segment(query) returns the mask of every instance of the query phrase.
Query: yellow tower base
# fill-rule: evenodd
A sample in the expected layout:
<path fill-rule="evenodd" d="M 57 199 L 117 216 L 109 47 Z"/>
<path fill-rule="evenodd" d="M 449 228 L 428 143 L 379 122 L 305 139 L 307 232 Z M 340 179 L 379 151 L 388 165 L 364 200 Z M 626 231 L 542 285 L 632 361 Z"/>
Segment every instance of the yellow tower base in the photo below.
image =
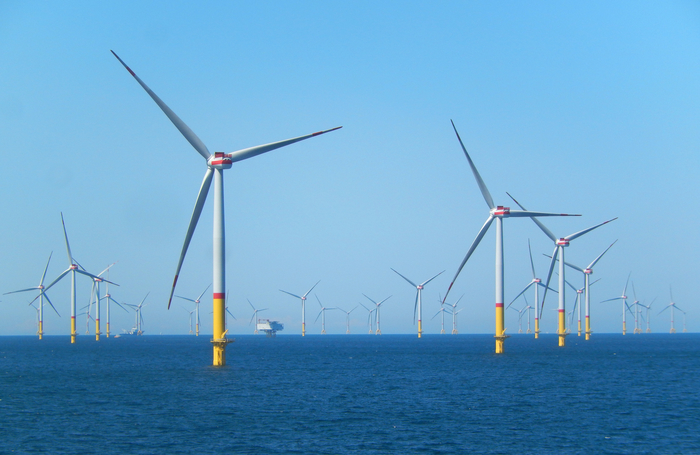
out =
<path fill-rule="evenodd" d="M 75 343 L 76 341 L 76 334 L 77 336 L 76 328 L 76 324 L 75 317 L 72 317 L 71 320 L 71 343 Z"/>
<path fill-rule="evenodd" d="M 418 338 L 421 338 L 422 334 L 422 324 L 421 320 L 418 320 Z"/>
<path fill-rule="evenodd" d="M 625 335 L 626 335 L 626 322 L 623 322 L 623 330 L 622 334 Z"/>
<path fill-rule="evenodd" d="M 109 322 L 107 323 L 106 324 L 106 337 L 109 338 L 110 334 L 110 326 Z"/>
<path fill-rule="evenodd" d="M 565 311 L 560 309 L 559 311 L 558 332 L 558 338 L 559 346 L 561 347 L 565 346 L 565 337 L 567 336 L 565 322 Z"/>
<path fill-rule="evenodd" d="M 305 336 L 305 323 L 302 323 L 302 336 Z"/>
<path fill-rule="evenodd" d="M 590 340 L 591 333 L 592 333 L 590 329 L 590 320 L 589 316 L 586 316 L 585 321 L 585 327 L 586 329 L 585 334 L 585 338 L 586 340 Z"/>
<path fill-rule="evenodd" d="M 96 341 L 99 341 L 100 339 L 100 323 L 98 318 L 95 322 L 96 323 L 95 327 L 96 337 Z"/>
<path fill-rule="evenodd" d="M 509 337 L 505 335 L 504 320 L 504 311 L 503 304 L 497 304 L 495 309 L 496 317 L 496 333 L 494 337 L 496 341 L 495 352 L 496 354 L 500 354 L 504 353 L 504 340 Z"/>
<path fill-rule="evenodd" d="M 581 336 L 582 331 L 582 327 L 580 319 L 578 322 L 578 336 Z"/>
<path fill-rule="evenodd" d="M 43 321 L 41 321 L 39 322 L 38 331 L 38 335 L 40 340 L 43 339 Z"/>
<path fill-rule="evenodd" d="M 539 332 L 540 334 L 539 325 L 539 319 L 535 319 L 535 332 L 534 330 L 535 338 L 538 339 L 539 337 Z"/>

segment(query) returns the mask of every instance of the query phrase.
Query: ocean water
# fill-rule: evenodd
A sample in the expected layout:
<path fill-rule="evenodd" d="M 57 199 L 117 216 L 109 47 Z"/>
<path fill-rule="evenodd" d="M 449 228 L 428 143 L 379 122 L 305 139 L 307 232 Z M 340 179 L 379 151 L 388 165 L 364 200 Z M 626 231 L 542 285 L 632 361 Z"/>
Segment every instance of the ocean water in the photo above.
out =
<path fill-rule="evenodd" d="M 590 342 L 569 335 L 566 348 L 557 347 L 556 336 L 515 335 L 505 341 L 506 354 L 495 356 L 493 336 L 483 335 L 392 335 L 372 336 L 364 334 L 315 336 L 239 336 L 227 349 L 227 367 L 210 367 L 212 352 L 209 337 L 177 336 L 120 337 L 95 341 L 93 336 L 80 336 L 73 346 L 67 337 L 0 337 L 0 453 L 201 454 L 407 454 L 534 453 L 543 454 L 637 453 L 700 454 L 700 334 L 594 334 Z"/>

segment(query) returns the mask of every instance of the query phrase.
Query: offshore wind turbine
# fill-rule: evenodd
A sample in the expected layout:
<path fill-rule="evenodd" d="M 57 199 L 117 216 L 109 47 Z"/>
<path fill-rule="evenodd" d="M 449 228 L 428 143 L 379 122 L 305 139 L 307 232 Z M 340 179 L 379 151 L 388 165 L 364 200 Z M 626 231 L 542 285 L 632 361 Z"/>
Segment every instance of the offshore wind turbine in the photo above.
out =
<path fill-rule="evenodd" d="M 482 194 L 489 208 L 489 216 L 477 235 L 455 275 L 444 297 L 446 299 L 455 281 L 466 263 L 488 230 L 494 220 L 496 221 L 496 236 L 495 311 L 496 326 L 495 335 L 496 343 L 495 352 L 499 354 L 504 352 L 504 342 L 506 338 L 504 320 L 504 275 L 503 228 L 503 219 L 510 217 L 529 217 L 548 216 L 569 216 L 571 215 L 541 212 L 516 211 L 504 206 L 496 206 L 484 182 L 471 159 L 459 135 L 453 122 L 451 123 Z"/>
<path fill-rule="evenodd" d="M 75 343 L 77 334 L 76 327 L 76 274 L 82 274 L 94 280 L 99 277 L 88 272 L 83 269 L 74 258 L 71 251 L 67 235 L 63 214 L 61 212 L 61 217 L 67 254 L 69 262 L 69 268 L 63 272 L 50 284 L 44 289 L 44 293 L 69 273 L 71 273 L 71 343 Z M 102 280 L 116 286 L 120 285 L 107 280 Z"/>
<path fill-rule="evenodd" d="M 559 255 L 559 302 L 558 311 L 559 315 L 558 320 L 558 339 L 560 348 L 565 346 L 565 338 L 568 334 L 566 327 L 565 294 L 565 267 L 564 248 L 569 246 L 570 242 L 595 229 L 616 219 L 617 217 L 569 235 L 569 236 L 558 238 L 547 228 L 540 221 L 533 217 L 532 220 L 554 243 L 555 247 L 550 264 L 546 285 L 540 309 L 541 315 L 550 281 L 555 263 Z M 516 200 L 509 194 L 510 198 L 523 210 L 527 210 Z"/>
<path fill-rule="evenodd" d="M 322 330 L 321 334 L 325 335 L 326 334 L 325 327 L 325 311 L 331 309 L 337 309 L 335 308 L 327 308 L 322 305 L 316 294 L 315 296 L 321 309 L 317 316 L 317 317 L 314 322 L 314 323 L 318 321 L 319 317 L 321 317 L 322 321 Z"/>
<path fill-rule="evenodd" d="M 188 310 L 184 307 L 180 307 L 189 314 L 189 333 L 192 334 L 193 332 L 192 326 L 192 322 L 193 314 L 195 310 Z"/>
<path fill-rule="evenodd" d="M 106 285 L 106 294 L 101 298 L 106 300 L 106 311 L 107 315 L 106 326 L 106 337 L 109 338 L 110 336 L 110 319 L 111 313 L 110 306 L 110 302 L 114 303 L 124 310 L 124 311 L 128 313 L 128 310 L 117 301 L 113 298 L 109 292 L 109 281 L 105 281 Z M 109 278 L 109 270 L 107 273 Z"/>
<path fill-rule="evenodd" d="M 593 283 L 589 283 L 590 276 L 593 272 L 593 268 L 595 265 L 603 256 L 617 241 L 617 239 L 593 260 L 585 269 L 564 261 L 565 265 L 578 271 L 584 274 L 585 302 L 585 339 L 589 340 L 592 333 L 591 329 L 590 314 L 590 285 Z M 579 331 L 580 333 L 580 326 Z"/>
<path fill-rule="evenodd" d="M 528 247 L 531 266 L 532 276 L 533 277 L 531 281 L 508 305 L 506 309 L 512 305 L 527 289 L 534 285 L 535 295 L 535 303 L 539 302 L 538 291 L 540 287 L 545 287 L 541 279 L 537 277 L 535 270 L 531 250 L 530 241 L 528 238 Z M 539 338 L 539 321 L 540 317 L 538 304 L 535 307 L 535 338 Z M 529 319 L 528 322 L 529 325 Z"/>
<path fill-rule="evenodd" d="M 277 142 L 246 148 L 230 153 L 217 152 L 212 155 L 206 146 L 198 137 L 112 50 L 114 55 L 156 103 L 185 138 L 206 161 L 206 171 L 196 201 L 178 263 L 167 307 L 170 307 L 180 271 L 188 248 L 209 191 L 213 177 L 214 183 L 213 275 L 213 365 L 222 366 L 226 364 L 225 355 L 226 345 L 231 341 L 226 338 L 225 317 L 225 231 L 224 208 L 224 188 L 223 171 L 232 167 L 232 164 L 285 146 L 341 128 L 339 127 Z"/>
<path fill-rule="evenodd" d="M 100 277 L 111 268 L 116 262 L 111 264 L 105 269 L 97 275 L 97 278 L 93 278 L 92 292 L 95 297 L 95 325 L 96 341 L 99 341 L 100 337 L 100 297 L 100 291 L 99 284 L 104 280 Z"/>
<path fill-rule="evenodd" d="M 657 298 L 655 297 L 652 301 L 648 306 L 643 304 L 640 301 L 639 305 L 640 305 L 646 309 L 646 316 L 644 317 L 646 325 L 646 333 L 651 333 L 650 324 L 650 313 L 651 307 Z"/>
<path fill-rule="evenodd" d="M 674 324 L 674 311 L 677 307 L 677 309 L 685 314 L 686 313 L 675 304 L 672 294 L 672 290 L 670 286 L 669 287 L 671 300 L 669 304 L 661 311 L 657 314 L 657 316 L 659 315 L 669 308 L 671 308 L 671 326 L 670 333 L 676 333 L 675 327 Z"/>
<path fill-rule="evenodd" d="M 444 272 L 444 270 L 435 275 L 431 278 L 427 280 L 420 284 L 416 284 L 401 274 L 397 271 L 391 267 L 392 272 L 393 271 L 405 280 L 411 285 L 416 288 L 416 298 L 414 306 L 414 324 L 416 317 L 416 311 L 418 315 L 418 338 L 421 338 L 422 334 L 422 302 L 421 295 L 425 285 Z M 443 321 L 444 323 L 444 316 Z"/>
<path fill-rule="evenodd" d="M 130 304 L 126 304 L 133 308 L 135 312 L 135 324 L 134 329 L 136 335 L 143 335 L 142 327 L 143 319 L 142 312 L 142 308 L 146 305 L 148 305 L 144 303 L 150 292 L 146 294 L 146 295 L 138 305 Z"/>
<path fill-rule="evenodd" d="M 375 334 L 377 335 L 381 335 L 380 322 L 380 308 L 381 304 L 387 300 L 392 297 L 390 296 L 381 301 L 377 302 L 372 299 L 366 295 L 364 294 L 363 294 L 366 298 L 372 302 L 377 307 L 374 309 L 376 316 L 376 330 Z"/>
<path fill-rule="evenodd" d="M 292 296 L 301 300 L 302 322 L 302 336 L 305 336 L 305 303 L 307 296 L 320 282 L 320 280 L 315 284 L 305 293 L 301 296 L 296 295 L 284 290 L 278 289 L 282 292 Z"/>
<path fill-rule="evenodd" d="M 371 309 L 371 310 L 365 306 L 361 303 L 359 304 L 368 311 L 368 327 L 369 329 L 368 334 L 372 334 L 373 333 L 372 316 L 372 315 L 375 310 L 376 309 Z"/>
<path fill-rule="evenodd" d="M 345 310 L 339 307 L 337 307 L 335 308 L 346 313 L 346 334 L 350 334 L 349 325 L 350 312 L 351 314 L 357 307 L 356 305 L 352 310 L 348 311 Z"/>
<path fill-rule="evenodd" d="M 463 309 L 457 310 L 456 309 L 457 305 L 461 300 L 464 296 L 464 294 L 453 304 L 446 303 L 453 308 L 450 312 L 452 315 L 452 330 L 451 334 L 455 335 L 458 334 L 457 325 L 457 314 Z M 440 301 L 444 303 L 444 299 L 440 299 L 442 300 Z"/>
<path fill-rule="evenodd" d="M 37 324 L 38 328 L 37 333 L 40 340 L 43 339 L 43 317 L 44 297 L 59 317 L 60 315 L 49 299 L 48 295 L 45 294 L 45 289 L 43 285 L 47 270 L 53 253 L 50 253 L 45 269 L 42 275 L 38 286 L 5 293 L 5 295 L 36 290 L 39 290 L 39 305 L 37 309 L 37 315 L 38 319 Z M 29 304 L 33 306 L 32 304 L 35 299 Z"/>
<path fill-rule="evenodd" d="M 444 303 L 440 300 L 440 306 L 441 304 L 440 310 L 430 319 L 433 319 L 439 315 L 441 314 L 441 329 L 440 334 L 445 334 L 444 321 L 444 316 L 445 312 L 452 313 L 444 307 Z"/>
<path fill-rule="evenodd" d="M 627 298 L 626 290 L 629 283 L 630 275 L 631 277 L 631 271 L 628 275 L 626 283 L 621 296 L 601 301 L 601 303 L 617 300 L 622 300 L 623 304 L 622 309 L 622 323 L 623 325 L 622 330 L 622 334 L 625 335 L 626 333 L 626 312 L 627 310 L 631 311 L 627 303 Z"/>
<path fill-rule="evenodd" d="M 211 285 L 211 283 L 196 299 L 192 299 L 185 297 L 175 295 L 175 297 L 195 303 L 195 336 L 199 336 L 200 329 L 200 325 L 199 306 L 202 296 L 204 295 Z"/>
<path fill-rule="evenodd" d="M 257 309 L 256 309 L 250 301 L 251 300 L 247 299 L 248 302 L 251 307 L 254 311 L 250 321 L 249 326 L 255 319 L 256 321 L 254 333 L 254 334 L 258 334 L 259 333 L 257 329 L 257 313 L 260 312 L 267 310 L 269 308 Z"/>

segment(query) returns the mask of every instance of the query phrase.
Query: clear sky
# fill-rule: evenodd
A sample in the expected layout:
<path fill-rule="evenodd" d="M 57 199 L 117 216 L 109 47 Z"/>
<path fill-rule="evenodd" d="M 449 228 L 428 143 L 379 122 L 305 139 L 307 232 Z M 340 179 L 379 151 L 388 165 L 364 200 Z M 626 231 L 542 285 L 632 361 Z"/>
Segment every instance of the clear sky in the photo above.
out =
<path fill-rule="evenodd" d="M 117 260 L 109 278 L 122 286 L 109 289 L 117 300 L 136 304 L 150 291 L 144 313 L 146 333 L 187 334 L 188 317 L 182 300 L 166 311 L 167 299 L 185 232 L 206 166 L 203 160 L 109 51 L 113 49 L 197 134 L 211 150 L 227 152 L 342 125 L 341 130 L 236 164 L 226 172 L 227 274 L 231 334 L 251 333 L 249 298 L 266 316 L 285 323 L 285 334 L 300 334 L 300 303 L 278 290 L 302 293 L 321 279 L 307 306 L 307 332 L 320 333 L 315 293 L 325 306 L 347 308 L 392 296 L 382 307 L 383 333 L 416 333 L 412 318 L 415 291 L 389 268 L 420 282 L 445 269 L 424 291 L 424 331 L 438 333 L 438 302 L 489 212 L 449 123 L 452 118 L 497 205 L 510 205 L 506 190 L 532 210 L 578 213 L 583 217 L 542 220 L 560 237 L 617 216 L 618 220 L 572 242 L 566 260 L 584 267 L 616 239 L 620 239 L 595 268 L 592 302 L 593 331 L 619 332 L 622 305 L 598 303 L 620 294 L 630 271 L 638 300 L 654 303 L 652 330 L 668 332 L 670 315 L 655 316 L 670 301 L 669 285 L 691 331 L 700 328 L 700 310 L 695 285 L 698 262 L 698 173 L 700 165 L 700 3 L 690 1 L 550 2 L 321 2 L 48 2 L 8 0 L 0 3 L 0 205 L 0 292 L 36 286 L 51 251 L 48 281 L 68 267 L 60 220 L 63 211 L 74 257 L 95 274 Z M 494 230 L 493 226 L 457 280 L 449 300 L 461 299 L 460 333 L 494 333 Z M 545 276 L 553 243 L 528 219 L 507 219 L 505 225 L 505 286 L 507 303 L 531 280 L 526 242 L 531 239 L 537 274 Z M 176 294 L 195 297 L 212 281 L 212 199 L 210 195 L 184 264 Z M 35 334 L 35 316 L 26 295 L 0 296 L 0 335 Z M 70 333 L 69 279 L 49 291 L 62 317 L 46 310 L 45 331 L 50 335 Z M 541 329 L 555 331 L 556 294 L 549 294 Z M 134 315 L 112 308 L 113 332 L 132 327 Z M 343 313 L 327 313 L 327 332 L 345 333 Z M 361 306 L 352 314 L 351 331 L 365 333 L 367 312 Z M 202 331 L 211 333 L 211 293 L 202 304 Z M 78 307 L 88 304 L 91 282 L 79 278 Z M 517 313 L 507 310 L 508 334 L 517 331 Z M 570 272 L 567 278 L 580 287 L 581 277 Z M 567 308 L 572 308 L 574 295 L 568 292 Z M 85 332 L 83 315 L 77 327 Z"/>

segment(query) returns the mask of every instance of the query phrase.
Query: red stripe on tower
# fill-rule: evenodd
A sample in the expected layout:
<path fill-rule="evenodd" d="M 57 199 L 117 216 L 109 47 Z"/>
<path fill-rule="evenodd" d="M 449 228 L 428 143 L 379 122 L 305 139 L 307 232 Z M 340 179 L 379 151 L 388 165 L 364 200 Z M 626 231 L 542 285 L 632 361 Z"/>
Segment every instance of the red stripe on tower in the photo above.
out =
<path fill-rule="evenodd" d="M 496 308 L 502 307 L 504 306 L 503 303 L 496 303 Z"/>
<path fill-rule="evenodd" d="M 225 299 L 225 293 L 213 293 L 213 298 L 216 299 Z"/>

